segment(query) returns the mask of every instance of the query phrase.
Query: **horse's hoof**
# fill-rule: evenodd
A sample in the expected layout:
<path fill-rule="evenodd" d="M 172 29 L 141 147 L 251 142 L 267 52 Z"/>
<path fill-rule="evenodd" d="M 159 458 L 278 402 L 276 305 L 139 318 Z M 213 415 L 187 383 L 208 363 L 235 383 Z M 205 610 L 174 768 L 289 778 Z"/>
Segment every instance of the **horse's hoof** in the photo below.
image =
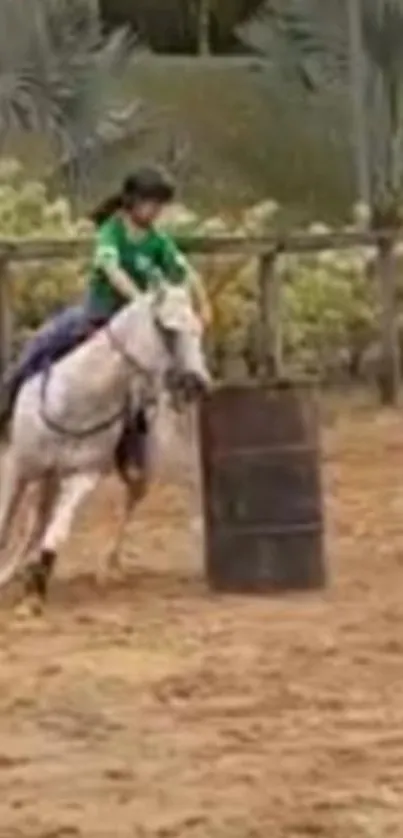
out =
<path fill-rule="evenodd" d="M 49 582 L 56 558 L 56 554 L 50 551 L 43 551 L 39 560 L 26 566 L 24 576 L 24 588 L 27 596 L 35 598 L 39 601 L 45 602 L 47 595 Z"/>
<path fill-rule="evenodd" d="M 43 603 L 46 599 L 48 590 L 48 575 L 45 569 L 41 565 L 40 563 L 35 563 L 26 568 L 24 576 L 24 591 L 27 599 L 35 599 L 35 600 Z"/>

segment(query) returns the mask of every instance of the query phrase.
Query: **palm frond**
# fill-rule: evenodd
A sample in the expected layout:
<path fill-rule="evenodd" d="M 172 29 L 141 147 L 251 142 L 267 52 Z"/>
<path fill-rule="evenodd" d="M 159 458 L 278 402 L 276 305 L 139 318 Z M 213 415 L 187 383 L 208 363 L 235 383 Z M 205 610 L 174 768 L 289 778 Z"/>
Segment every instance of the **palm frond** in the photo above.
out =
<path fill-rule="evenodd" d="M 332 85 L 339 85 L 347 97 L 353 76 L 348 73 L 352 54 L 347 13 L 347 0 L 267 0 L 265 6 L 245 35 L 251 45 L 269 56 L 279 75 L 291 75 L 310 90 L 327 89 Z M 364 100 L 366 129 L 368 142 L 373 194 L 396 194 L 403 189 L 403 0 L 362 0 L 361 5 L 363 78 L 365 91 Z"/>
<path fill-rule="evenodd" d="M 403 75 L 403 53 L 402 49 L 403 35 L 403 5 L 402 0 L 382 0 L 378 2 L 373 0 L 362 3 L 363 38 L 367 59 L 384 74 L 398 73 Z"/>
<path fill-rule="evenodd" d="M 240 30 L 239 35 L 249 47 L 269 57 L 274 68 L 294 79 L 298 79 L 306 88 L 313 89 L 324 85 L 337 85 L 345 74 L 347 59 L 347 51 L 345 35 L 346 26 L 344 8 L 341 0 L 288 0 L 285 4 L 277 0 L 272 0 L 264 5 L 250 22 Z"/>
<path fill-rule="evenodd" d="M 0 7 L 0 147 L 10 133 L 21 131 L 40 133 L 48 139 L 63 162 L 63 167 L 67 170 L 70 164 L 75 173 L 86 171 L 90 157 L 101 151 L 106 141 L 111 142 L 113 136 L 118 139 L 128 130 L 135 136 L 137 118 L 139 132 L 143 131 L 144 114 L 138 102 L 128 104 L 120 90 L 125 74 L 137 51 L 135 39 L 125 31 L 121 30 L 108 37 L 102 35 L 96 0 L 17 0 L 2 0 Z"/>

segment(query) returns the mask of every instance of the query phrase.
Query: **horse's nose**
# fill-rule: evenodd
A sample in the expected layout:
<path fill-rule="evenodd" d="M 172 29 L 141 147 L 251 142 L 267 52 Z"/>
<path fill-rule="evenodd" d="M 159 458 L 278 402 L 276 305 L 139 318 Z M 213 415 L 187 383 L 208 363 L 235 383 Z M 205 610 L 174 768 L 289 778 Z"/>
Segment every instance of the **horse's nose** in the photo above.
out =
<path fill-rule="evenodd" d="M 208 393 L 211 388 L 211 380 L 208 374 L 204 374 L 193 372 L 188 372 L 183 374 L 182 379 L 182 388 L 186 398 L 190 401 L 200 398 Z"/>

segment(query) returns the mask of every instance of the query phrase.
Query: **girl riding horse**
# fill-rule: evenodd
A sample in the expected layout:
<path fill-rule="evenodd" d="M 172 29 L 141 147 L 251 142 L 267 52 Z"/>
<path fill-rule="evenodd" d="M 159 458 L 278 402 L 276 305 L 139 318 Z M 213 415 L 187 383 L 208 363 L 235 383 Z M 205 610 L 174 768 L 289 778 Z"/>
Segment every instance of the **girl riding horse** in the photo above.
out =
<path fill-rule="evenodd" d="M 174 199 L 175 187 L 168 175 L 158 167 L 143 167 L 127 177 L 119 193 L 108 198 L 92 213 L 97 232 L 86 298 L 82 306 L 70 307 L 45 324 L 37 333 L 3 384 L 5 399 L 0 425 L 4 425 L 10 417 L 21 385 L 29 377 L 41 371 L 65 355 L 107 322 L 120 308 L 157 284 L 163 278 L 172 283 L 189 282 L 202 320 L 206 324 L 210 317 L 208 301 L 200 280 L 170 236 L 158 229 L 156 224 L 162 211 Z"/>

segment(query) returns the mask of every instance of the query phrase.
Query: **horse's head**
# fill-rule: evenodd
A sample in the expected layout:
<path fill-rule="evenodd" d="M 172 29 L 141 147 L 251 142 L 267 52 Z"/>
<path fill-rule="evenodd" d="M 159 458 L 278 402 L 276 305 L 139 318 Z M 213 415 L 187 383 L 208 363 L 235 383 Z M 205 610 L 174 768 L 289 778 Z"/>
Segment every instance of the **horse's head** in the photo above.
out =
<path fill-rule="evenodd" d="M 211 378 L 207 367 L 203 345 L 203 329 L 201 321 L 195 312 L 193 307 L 190 293 L 187 287 L 164 283 L 158 290 L 153 301 L 154 318 L 165 348 L 169 357 L 169 367 L 178 386 L 182 387 L 187 396 L 195 397 L 207 391 L 211 385 Z"/>

